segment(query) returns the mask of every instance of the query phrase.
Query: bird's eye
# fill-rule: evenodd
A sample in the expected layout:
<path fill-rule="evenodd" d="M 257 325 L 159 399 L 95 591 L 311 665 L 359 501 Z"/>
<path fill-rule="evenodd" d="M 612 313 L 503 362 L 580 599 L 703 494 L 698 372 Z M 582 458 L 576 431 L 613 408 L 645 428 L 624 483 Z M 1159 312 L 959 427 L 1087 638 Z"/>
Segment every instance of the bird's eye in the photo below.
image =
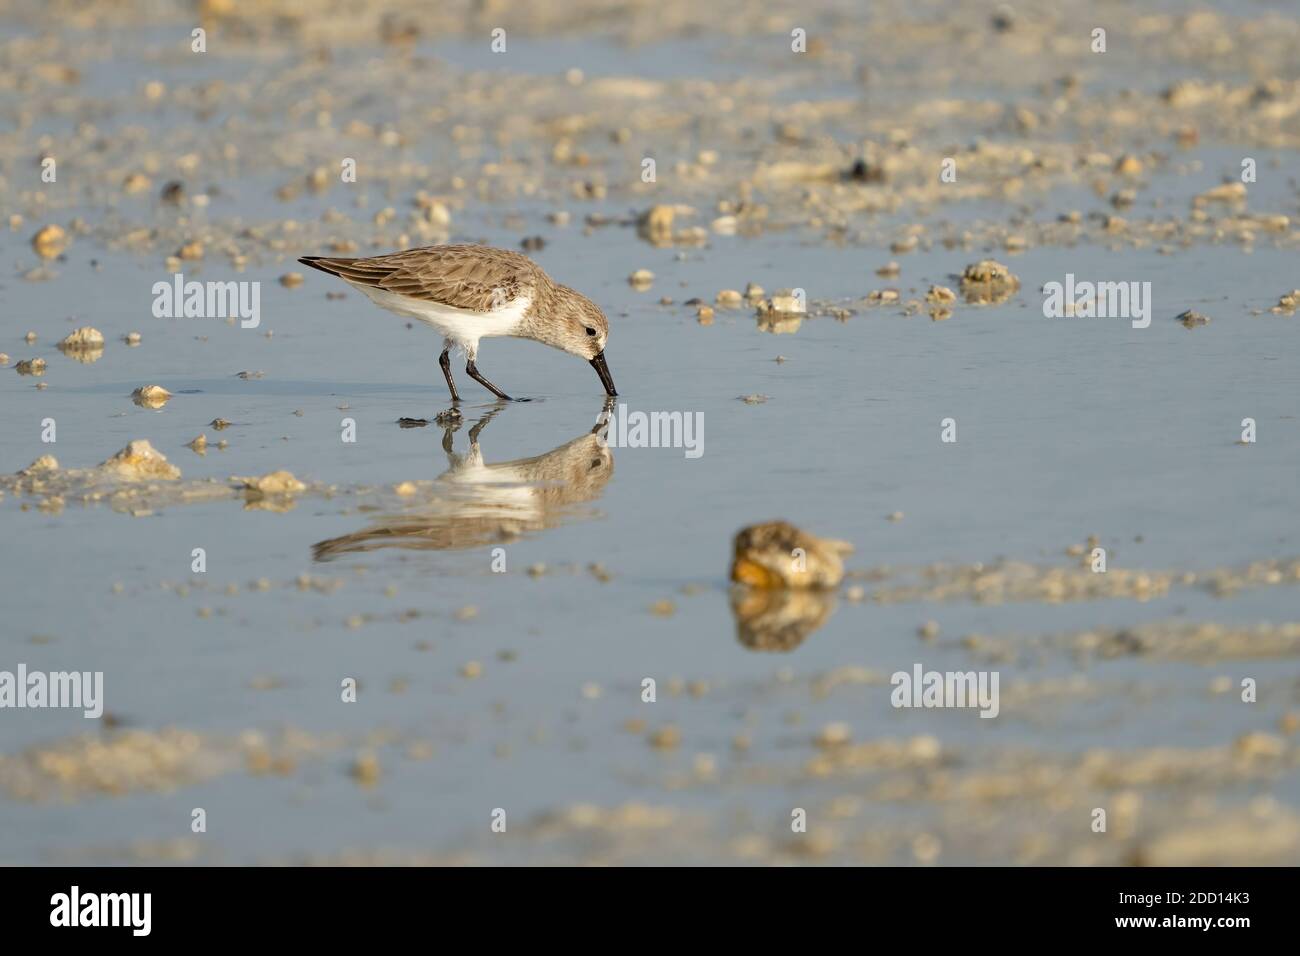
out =
<path fill-rule="evenodd" d="M 590 327 L 586 327 L 585 331 L 588 336 L 596 336 L 597 332 L 594 328 Z"/>

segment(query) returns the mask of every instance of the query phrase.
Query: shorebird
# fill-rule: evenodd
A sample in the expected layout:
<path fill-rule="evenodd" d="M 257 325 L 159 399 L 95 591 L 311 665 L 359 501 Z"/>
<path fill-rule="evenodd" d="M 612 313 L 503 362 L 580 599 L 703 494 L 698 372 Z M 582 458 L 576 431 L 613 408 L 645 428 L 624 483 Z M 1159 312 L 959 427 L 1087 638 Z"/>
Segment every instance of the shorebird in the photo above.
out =
<path fill-rule="evenodd" d="M 476 361 L 481 337 L 511 336 L 531 339 L 586 359 L 597 372 L 608 396 L 617 395 L 604 355 L 609 328 L 605 315 L 591 300 L 572 289 L 554 282 L 540 267 L 520 253 L 486 246 L 465 244 L 431 246 L 367 258 L 301 257 L 298 262 L 346 280 L 384 309 L 428 323 L 445 338 L 439 361 L 454 403 L 461 401 L 451 373 L 449 350 L 459 346 L 467 356 L 466 374 L 504 401 L 512 399 L 478 372 Z"/>

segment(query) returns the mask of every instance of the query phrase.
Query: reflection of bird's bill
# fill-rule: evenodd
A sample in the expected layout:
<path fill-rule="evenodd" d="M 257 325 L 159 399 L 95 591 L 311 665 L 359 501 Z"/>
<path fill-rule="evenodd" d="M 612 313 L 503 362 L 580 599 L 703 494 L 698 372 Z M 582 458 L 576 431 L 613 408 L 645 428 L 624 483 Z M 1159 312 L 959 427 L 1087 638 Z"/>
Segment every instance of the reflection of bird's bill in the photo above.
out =
<path fill-rule="evenodd" d="M 737 640 L 750 650 L 788 652 L 797 647 L 812 633 L 824 624 L 835 608 L 835 592 L 808 590 L 769 590 L 736 585 L 731 592 L 730 601 L 737 628 Z"/>
<path fill-rule="evenodd" d="M 602 409 L 591 430 L 591 434 L 599 436 L 603 448 L 608 438 L 610 421 L 616 402 L 616 396 L 606 396 Z"/>
<path fill-rule="evenodd" d="M 493 464 L 485 463 L 476 441 L 466 455 L 448 454 L 452 464 L 437 480 L 437 497 L 417 513 L 391 516 L 359 531 L 315 544 L 313 551 L 316 560 L 326 560 L 339 554 L 391 547 L 425 550 L 463 550 L 506 541 L 555 526 L 577 513 L 577 506 L 599 498 L 613 473 L 613 455 L 594 432 L 587 432 L 543 455 Z"/>

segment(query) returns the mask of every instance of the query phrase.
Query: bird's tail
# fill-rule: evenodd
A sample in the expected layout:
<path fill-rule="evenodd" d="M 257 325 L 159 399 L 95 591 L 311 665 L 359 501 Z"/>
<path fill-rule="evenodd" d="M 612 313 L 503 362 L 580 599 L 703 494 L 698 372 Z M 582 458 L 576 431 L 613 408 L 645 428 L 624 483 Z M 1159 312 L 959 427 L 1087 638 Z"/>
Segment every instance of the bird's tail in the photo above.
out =
<path fill-rule="evenodd" d="M 387 263 L 383 256 L 379 260 L 359 258 L 337 258 L 313 256 L 299 257 L 300 263 L 343 279 L 348 282 L 364 286 L 379 286 L 394 270 L 393 266 Z"/>
<path fill-rule="evenodd" d="M 340 276 L 342 272 L 354 259 L 340 259 L 316 256 L 301 256 L 297 261 L 304 265 L 335 276 Z"/>

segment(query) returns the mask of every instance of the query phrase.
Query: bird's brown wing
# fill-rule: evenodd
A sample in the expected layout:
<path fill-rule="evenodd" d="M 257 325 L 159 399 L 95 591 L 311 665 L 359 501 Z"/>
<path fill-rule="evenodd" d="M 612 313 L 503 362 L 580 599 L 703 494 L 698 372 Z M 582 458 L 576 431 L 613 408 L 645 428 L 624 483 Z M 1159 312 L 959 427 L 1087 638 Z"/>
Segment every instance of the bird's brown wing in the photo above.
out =
<path fill-rule="evenodd" d="M 530 295 L 536 283 L 537 267 L 527 258 L 517 253 L 485 246 L 465 245 L 446 245 L 419 248 L 383 256 L 360 258 L 302 257 L 301 263 L 358 284 L 378 288 L 415 299 L 434 302 L 469 311 L 484 312 L 505 306 L 521 295 Z"/>

